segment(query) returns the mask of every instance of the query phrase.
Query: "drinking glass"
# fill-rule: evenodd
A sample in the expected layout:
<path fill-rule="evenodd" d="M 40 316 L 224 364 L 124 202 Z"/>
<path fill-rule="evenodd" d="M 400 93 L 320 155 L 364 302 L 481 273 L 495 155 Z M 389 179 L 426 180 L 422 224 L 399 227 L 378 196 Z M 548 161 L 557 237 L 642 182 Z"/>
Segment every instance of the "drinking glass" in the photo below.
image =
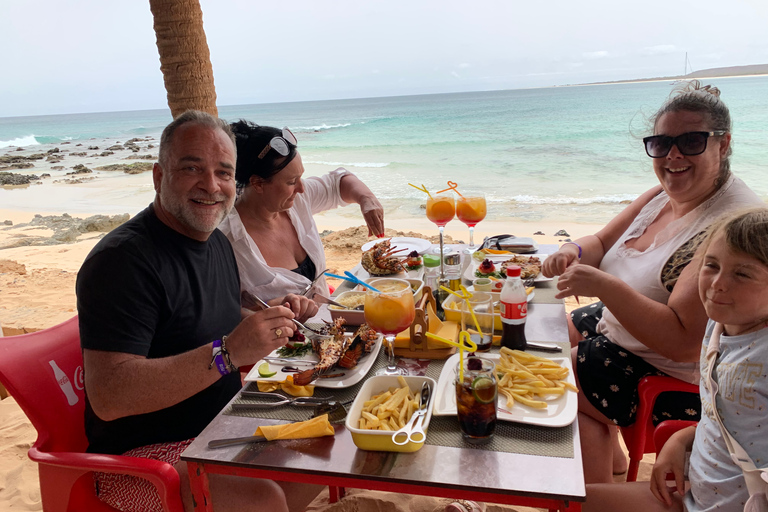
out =
<path fill-rule="evenodd" d="M 498 385 L 495 373 L 495 365 L 492 361 L 479 357 L 466 357 L 463 363 L 463 379 L 457 367 L 455 383 L 458 421 L 464 438 L 467 442 L 474 444 L 480 444 L 489 442 L 495 430 L 497 419 L 497 392 Z"/>
<path fill-rule="evenodd" d="M 477 345 L 477 352 L 488 352 L 491 348 L 494 330 L 494 319 L 493 300 L 490 292 L 483 292 L 475 291 L 471 297 L 462 302 L 461 318 L 462 324 L 462 330 L 468 331 L 470 335 L 470 339 Z M 474 320 L 469 309 L 470 304 L 475 315 Z"/>
<path fill-rule="evenodd" d="M 473 239 L 474 229 L 475 225 L 484 219 L 487 214 L 487 206 L 485 196 L 482 192 L 473 192 L 468 194 L 466 193 L 458 198 L 456 204 L 456 216 L 469 227 L 470 237 L 470 244 L 466 251 L 468 253 L 474 252 L 475 247 Z"/>
<path fill-rule="evenodd" d="M 365 320 L 369 327 L 383 334 L 387 343 L 388 357 L 387 367 L 378 371 L 375 375 L 406 375 L 407 371 L 396 366 L 394 352 L 394 341 L 397 334 L 411 326 L 415 317 L 415 307 L 412 289 L 409 282 L 403 279 L 385 278 L 374 280 L 369 284 L 380 291 L 378 293 L 367 288 L 364 307 Z"/>
<path fill-rule="evenodd" d="M 439 229 L 439 247 L 433 251 L 440 254 L 440 278 L 438 282 L 439 286 L 446 286 L 448 283 L 445 277 L 444 258 L 444 226 L 455 216 L 455 201 L 452 194 L 436 194 L 428 198 L 426 210 L 428 219 L 437 225 Z M 445 293 L 438 290 L 438 297 Z"/>
<path fill-rule="evenodd" d="M 427 218 L 438 226 L 440 235 L 440 247 L 434 251 L 439 252 L 442 260 L 443 248 L 443 237 L 445 225 L 454 218 L 456 211 L 455 200 L 453 195 L 445 194 L 436 194 L 428 198 L 426 209 Z"/>

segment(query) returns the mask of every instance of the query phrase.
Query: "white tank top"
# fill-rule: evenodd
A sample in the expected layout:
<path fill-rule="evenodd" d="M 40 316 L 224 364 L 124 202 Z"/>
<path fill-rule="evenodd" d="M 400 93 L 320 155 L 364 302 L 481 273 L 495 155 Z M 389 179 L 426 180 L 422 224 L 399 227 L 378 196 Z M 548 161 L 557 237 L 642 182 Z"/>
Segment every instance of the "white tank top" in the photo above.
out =
<path fill-rule="evenodd" d="M 626 246 L 627 241 L 641 236 L 669 201 L 668 195 L 663 191 L 649 202 L 641 211 L 626 231 L 604 256 L 599 268 L 604 271 L 621 279 L 639 293 L 662 304 L 667 304 L 670 294 L 662 283 L 661 274 L 664 266 L 677 249 L 695 235 L 704 230 L 723 214 L 745 208 L 766 205 L 743 181 L 731 175 L 724 185 L 709 199 L 681 218 L 674 221 L 657 234 L 652 244 L 643 252 Z M 614 315 L 606 308 L 597 327 L 599 333 L 671 376 L 693 384 L 699 381 L 698 362 L 687 363 L 675 362 L 653 351 L 631 335 L 618 321 Z"/>

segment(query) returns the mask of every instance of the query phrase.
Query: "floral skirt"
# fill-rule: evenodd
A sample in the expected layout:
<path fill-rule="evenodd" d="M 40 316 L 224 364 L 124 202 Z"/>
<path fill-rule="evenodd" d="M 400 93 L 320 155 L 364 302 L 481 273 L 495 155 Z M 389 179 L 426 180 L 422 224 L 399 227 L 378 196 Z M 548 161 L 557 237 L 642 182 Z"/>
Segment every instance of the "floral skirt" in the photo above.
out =
<path fill-rule="evenodd" d="M 577 367 L 578 377 L 584 395 L 594 407 L 615 424 L 624 427 L 634 423 L 638 404 L 638 385 L 641 379 L 650 375 L 666 376 L 666 374 L 636 355 L 617 345 L 604 336 L 596 333 L 578 344 Z M 674 419 L 699 421 L 701 406 L 699 394 L 680 392 L 667 392 L 659 395 L 653 409 L 653 425 L 665 420 Z"/>

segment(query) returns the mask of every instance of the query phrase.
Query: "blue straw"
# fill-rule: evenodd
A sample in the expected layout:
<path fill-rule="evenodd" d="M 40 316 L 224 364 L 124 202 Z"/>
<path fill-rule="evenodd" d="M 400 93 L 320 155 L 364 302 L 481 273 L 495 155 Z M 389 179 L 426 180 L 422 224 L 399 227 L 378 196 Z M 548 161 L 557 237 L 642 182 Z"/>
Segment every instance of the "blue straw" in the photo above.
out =
<path fill-rule="evenodd" d="M 352 282 L 363 286 L 370 289 L 375 292 L 381 293 L 379 290 L 362 281 L 346 270 L 345 273 L 348 277 L 338 275 L 327 272 L 323 274 L 330 277 Z"/>

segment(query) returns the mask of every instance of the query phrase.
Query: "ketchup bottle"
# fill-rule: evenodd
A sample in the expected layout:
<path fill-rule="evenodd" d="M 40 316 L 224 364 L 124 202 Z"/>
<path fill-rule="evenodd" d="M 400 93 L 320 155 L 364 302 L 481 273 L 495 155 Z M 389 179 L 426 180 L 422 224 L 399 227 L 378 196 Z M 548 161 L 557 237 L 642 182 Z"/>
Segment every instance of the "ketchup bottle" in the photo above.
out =
<path fill-rule="evenodd" d="M 511 265 L 506 268 L 507 276 L 500 295 L 501 309 L 500 314 L 503 328 L 501 342 L 501 346 L 515 350 L 525 350 L 527 346 L 525 334 L 525 325 L 527 314 L 527 295 L 521 277 L 521 268 L 515 265 Z"/>

